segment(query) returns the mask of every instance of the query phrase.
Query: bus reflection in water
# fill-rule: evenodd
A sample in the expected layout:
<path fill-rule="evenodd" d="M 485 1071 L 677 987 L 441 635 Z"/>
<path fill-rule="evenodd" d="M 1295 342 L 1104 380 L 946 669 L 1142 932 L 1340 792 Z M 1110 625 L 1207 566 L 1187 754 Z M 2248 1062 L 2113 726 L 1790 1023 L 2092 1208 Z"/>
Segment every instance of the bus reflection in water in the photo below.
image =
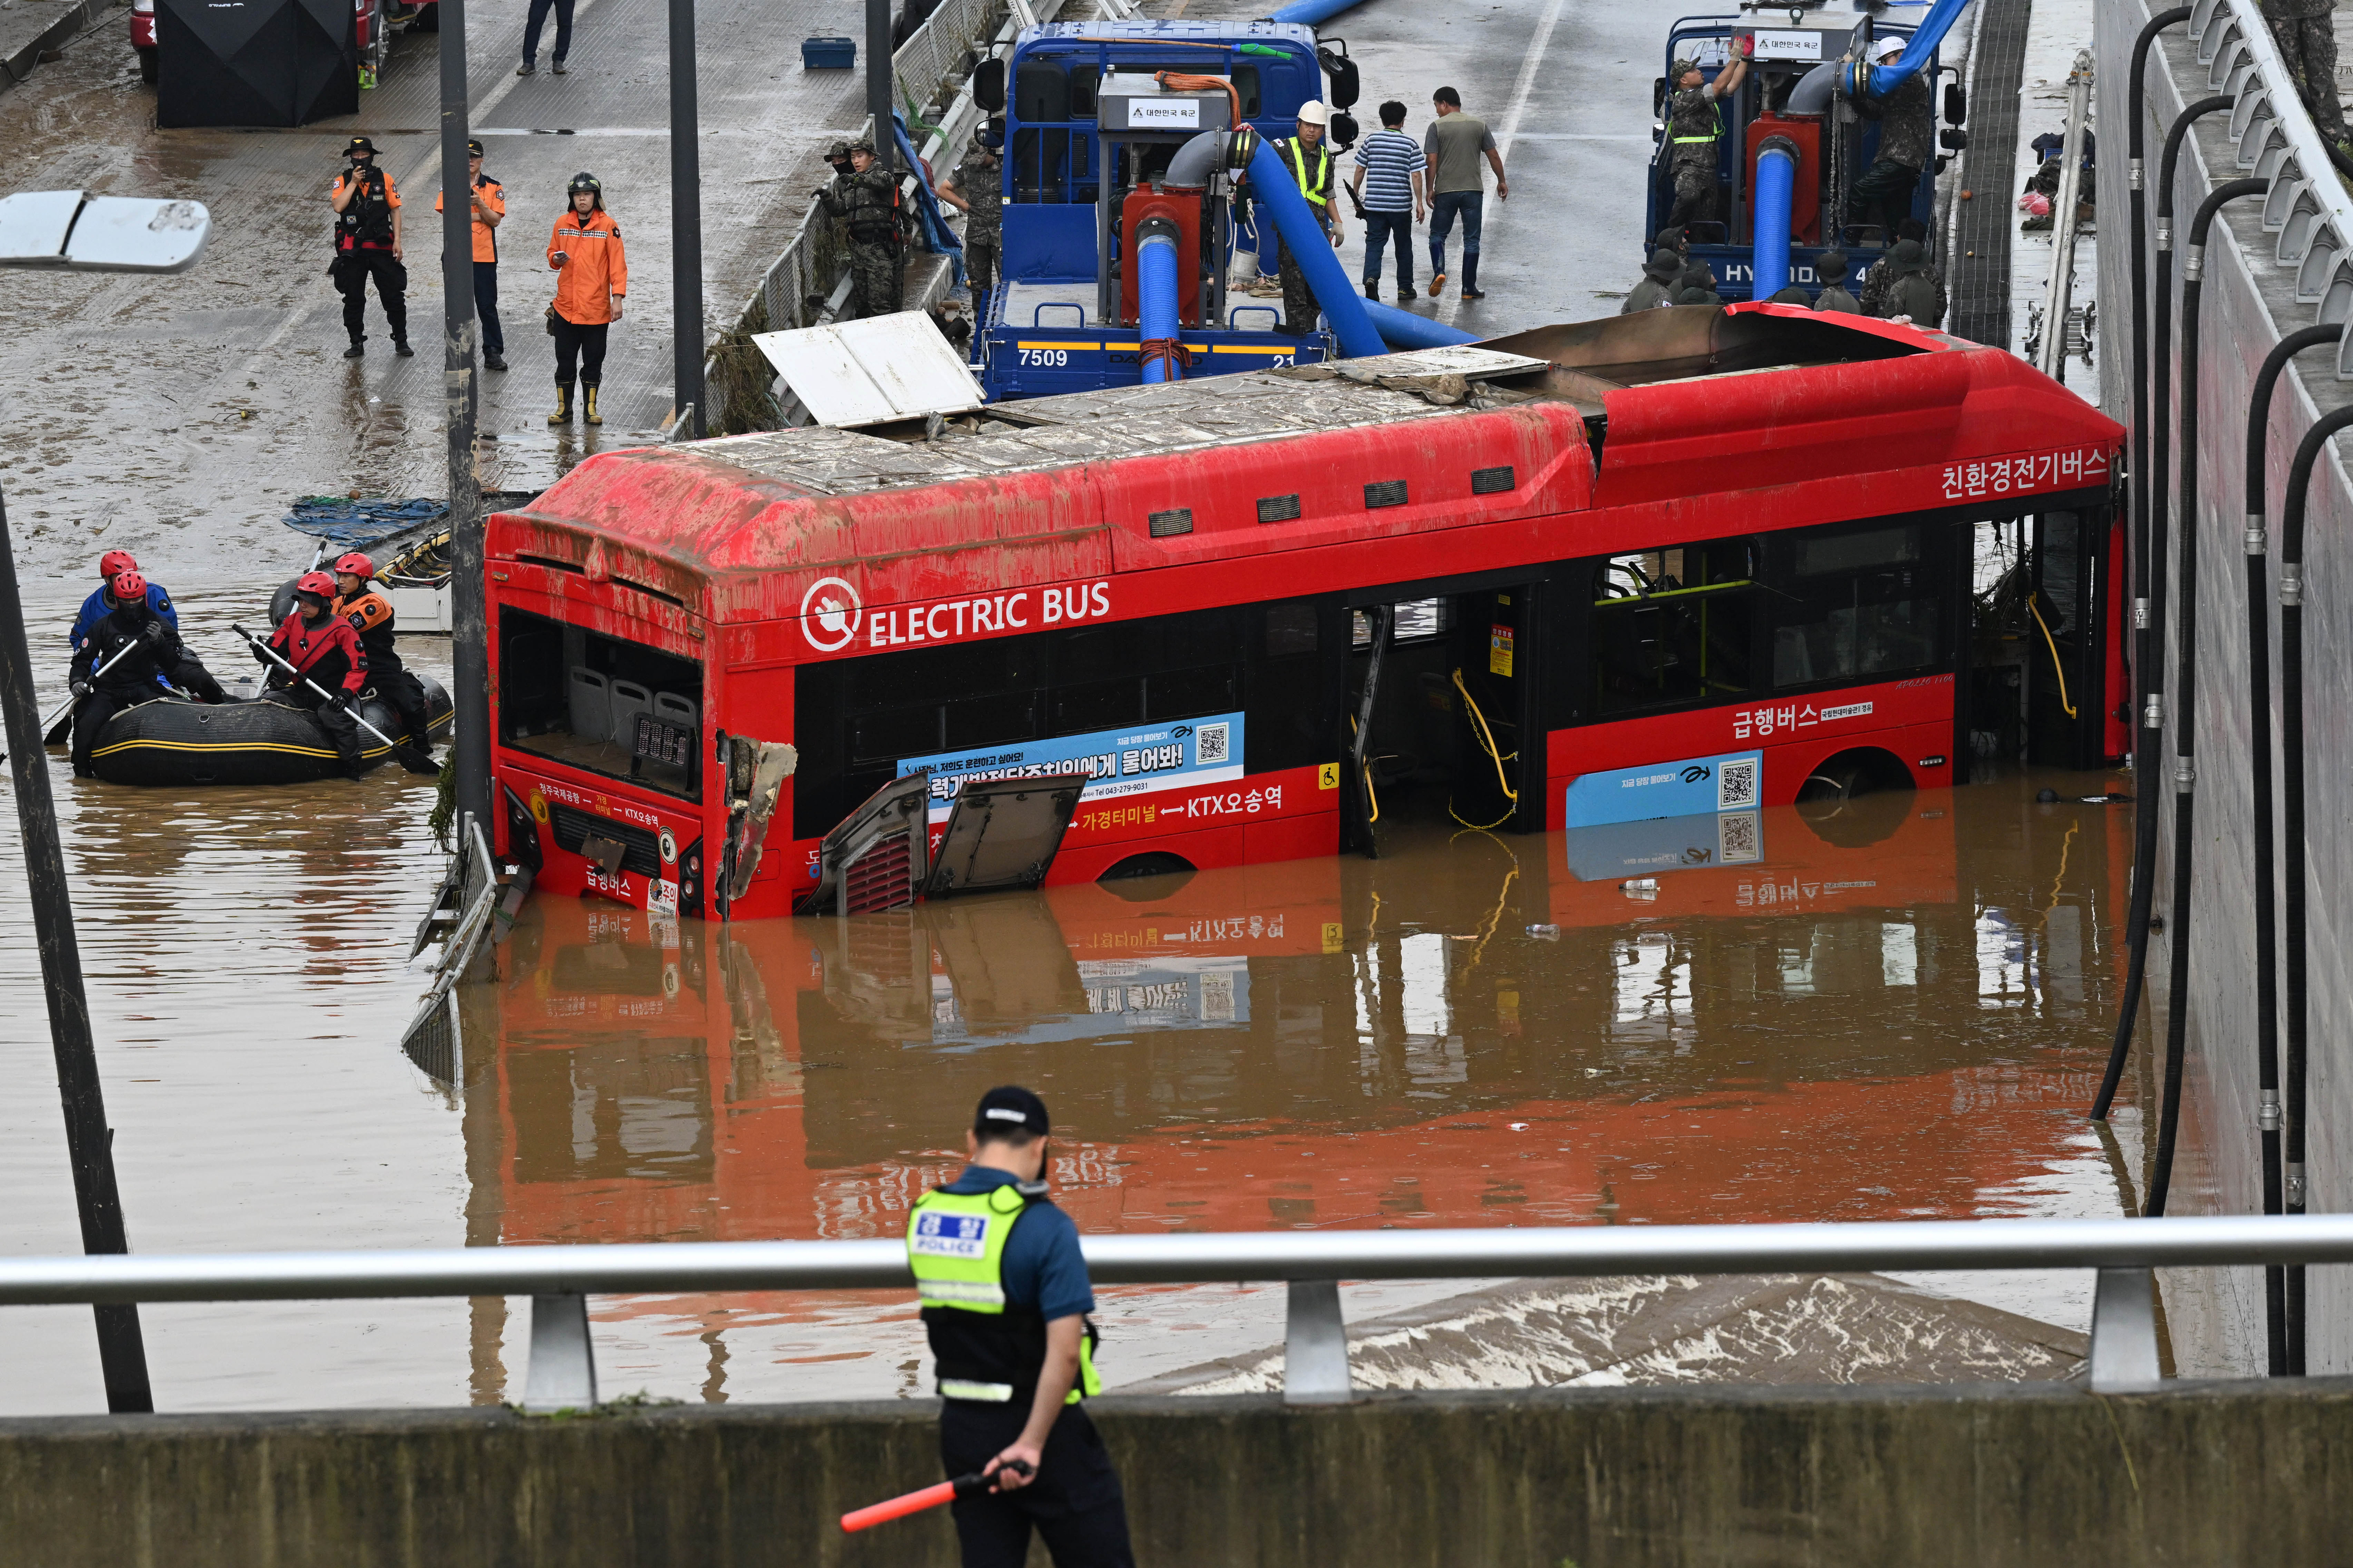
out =
<path fill-rule="evenodd" d="M 2115 966 L 2101 906 L 2128 853 L 2118 812 L 2019 805 L 2031 794 L 1977 788 L 1763 809 L 1730 838 L 1754 854 L 1726 858 L 1719 816 L 1519 838 L 1401 833 L 1394 854 L 1359 871 L 1329 858 L 938 902 L 887 915 L 715 928 L 576 899 L 538 899 L 516 929 L 497 1000 L 499 1049 L 470 1064 L 465 1115 L 482 1239 L 526 1242 L 892 1236 L 916 1195 L 959 1167 L 949 1140 L 980 1089 L 1006 1079 L 1038 1084 L 1064 1124 L 1057 1195 L 1091 1231 L 1340 1226 L 1750 1221 L 2029 1212 L 2054 1169 L 2099 1160 L 2079 1127 Z M 645 1333 L 792 1332 L 791 1325 L 896 1310 L 884 1298 L 720 1298 L 599 1302 L 600 1321 L 641 1320 Z M 1963 864 L 1967 841 L 2007 840 L 2002 858 Z"/>
<path fill-rule="evenodd" d="M 1451 820 L 1510 834 L 1591 829 L 1953 783 L 1975 747 L 2085 769 L 2123 752 L 2112 479 L 2120 428 L 2008 353 L 1899 326 L 1763 306 L 1620 317 L 1462 348 L 1008 404 L 916 443 L 817 428 L 598 456 L 488 530 L 501 848 L 541 866 L 538 887 L 688 917 L 786 915 L 816 887 L 820 840 L 881 785 L 924 773 L 934 836 L 967 781 L 1079 773 L 1087 780 L 1048 882 L 1374 852 L 1410 823 Z M 2040 624 L 2031 638 L 1992 625 L 1971 587 L 1978 530 L 2031 529 L 2031 570 L 2012 587 Z"/>

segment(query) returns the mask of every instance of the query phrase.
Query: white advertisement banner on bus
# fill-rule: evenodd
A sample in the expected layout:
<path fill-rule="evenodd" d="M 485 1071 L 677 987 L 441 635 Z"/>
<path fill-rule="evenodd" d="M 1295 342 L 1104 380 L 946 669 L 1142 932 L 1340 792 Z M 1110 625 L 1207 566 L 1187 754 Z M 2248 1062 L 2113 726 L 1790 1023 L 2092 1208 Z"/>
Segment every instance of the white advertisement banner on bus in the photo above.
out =
<path fill-rule="evenodd" d="M 1165 724 L 1057 737 L 981 752 L 946 752 L 899 761 L 899 775 L 928 771 L 932 820 L 944 823 L 955 796 L 967 781 L 1083 772 L 1089 778 L 1081 796 L 1082 805 L 1231 782 L 1243 777 L 1244 716 L 1235 711 Z"/>

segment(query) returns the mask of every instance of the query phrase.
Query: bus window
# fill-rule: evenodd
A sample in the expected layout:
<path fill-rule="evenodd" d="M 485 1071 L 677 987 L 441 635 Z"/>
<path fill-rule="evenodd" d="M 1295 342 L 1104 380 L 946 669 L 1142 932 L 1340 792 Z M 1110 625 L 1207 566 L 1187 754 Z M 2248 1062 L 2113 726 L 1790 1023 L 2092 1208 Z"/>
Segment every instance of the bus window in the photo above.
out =
<path fill-rule="evenodd" d="M 1391 646 L 1412 642 L 1426 642 L 1451 635 L 1455 626 L 1452 598 L 1440 597 L 1402 602 L 1394 605 L 1390 637 Z M 1363 610 L 1352 611 L 1352 647 L 1361 649 L 1369 646 L 1371 639 L 1370 624 Z"/>
<path fill-rule="evenodd" d="M 1849 681 L 1936 666 L 1943 660 L 1942 575 L 1928 564 L 1928 531 L 1920 525 L 1829 535 L 1799 536 L 1789 540 L 1789 573 L 1777 574 L 1773 609 L 1773 685 L 1778 689 L 1829 681 Z"/>
<path fill-rule="evenodd" d="M 702 681 L 700 665 L 641 645 L 502 605 L 501 612 L 500 738 L 507 746 L 583 770 L 638 784 L 688 800 L 699 799 Z"/>
<path fill-rule="evenodd" d="M 1314 604 L 1288 602 L 1155 617 L 801 666 L 796 679 L 795 837 L 822 836 L 909 760 L 1241 712 L 1245 768 L 1261 773 L 1326 760 L 1328 722 L 1317 671 L 1318 622 Z"/>
<path fill-rule="evenodd" d="M 1050 635 L 1055 679 L 1052 731 L 1063 734 L 1208 716 L 1234 710 L 1240 706 L 1241 670 L 1226 612 L 1206 612 L 1198 615 L 1161 616 Z M 1227 662 L 1215 659 L 1220 650 L 1228 655 Z"/>
<path fill-rule="evenodd" d="M 1609 714 L 1742 696 L 1751 690 L 1752 630 L 1755 602 L 1755 547 L 1748 540 L 1719 542 L 1613 556 L 1594 568 L 1591 630 L 1595 713 Z"/>
<path fill-rule="evenodd" d="M 1033 738 L 1037 733 L 1042 672 L 1034 639 L 1019 637 L 851 661 L 848 687 L 851 762 L 883 768 L 887 778 L 899 760 L 954 748 L 982 747 Z"/>

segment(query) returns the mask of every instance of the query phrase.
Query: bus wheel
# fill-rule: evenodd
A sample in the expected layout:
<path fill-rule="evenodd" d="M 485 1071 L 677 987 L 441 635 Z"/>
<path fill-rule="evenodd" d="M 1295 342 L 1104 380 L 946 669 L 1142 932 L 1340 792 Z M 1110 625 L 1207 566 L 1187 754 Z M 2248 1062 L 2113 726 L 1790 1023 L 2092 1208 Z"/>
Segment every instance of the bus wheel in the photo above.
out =
<path fill-rule="evenodd" d="M 1883 751 L 1863 750 L 1839 753 L 1817 767 L 1802 784 L 1797 797 L 1797 815 L 1823 841 L 1845 847 L 1863 847 L 1892 836 L 1910 815 L 1913 778 L 1900 760 Z"/>
<path fill-rule="evenodd" d="M 1839 752 L 1820 764 L 1802 784 L 1795 798 L 1799 804 L 1846 801 L 1881 791 L 1912 789 L 1913 779 L 1901 762 L 1882 750 Z"/>
<path fill-rule="evenodd" d="M 1129 855 L 1112 865 L 1098 876 L 1097 882 L 1120 898 L 1132 901 L 1145 901 L 1170 893 L 1196 872 L 1197 867 L 1181 856 L 1163 850 Z"/>

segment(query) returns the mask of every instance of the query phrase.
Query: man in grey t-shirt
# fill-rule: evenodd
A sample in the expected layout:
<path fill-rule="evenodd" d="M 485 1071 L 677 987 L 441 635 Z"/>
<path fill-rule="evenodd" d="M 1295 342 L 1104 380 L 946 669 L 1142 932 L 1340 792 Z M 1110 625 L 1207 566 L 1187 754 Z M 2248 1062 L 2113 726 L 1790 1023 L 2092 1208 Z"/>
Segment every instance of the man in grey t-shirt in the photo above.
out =
<path fill-rule="evenodd" d="M 1445 246 L 1459 214 L 1463 224 L 1463 274 L 1460 297 L 1470 300 L 1485 297 L 1476 285 L 1483 215 L 1483 183 L 1479 163 L 1482 155 L 1495 172 L 1498 199 L 1508 200 L 1508 183 L 1493 136 L 1482 121 L 1461 112 L 1460 94 L 1451 87 L 1440 87 L 1432 97 L 1437 117 L 1425 133 L 1424 148 L 1432 205 L 1429 243 L 1433 276 L 1429 288 L 1430 298 L 1439 298 L 1446 279 Z"/>

